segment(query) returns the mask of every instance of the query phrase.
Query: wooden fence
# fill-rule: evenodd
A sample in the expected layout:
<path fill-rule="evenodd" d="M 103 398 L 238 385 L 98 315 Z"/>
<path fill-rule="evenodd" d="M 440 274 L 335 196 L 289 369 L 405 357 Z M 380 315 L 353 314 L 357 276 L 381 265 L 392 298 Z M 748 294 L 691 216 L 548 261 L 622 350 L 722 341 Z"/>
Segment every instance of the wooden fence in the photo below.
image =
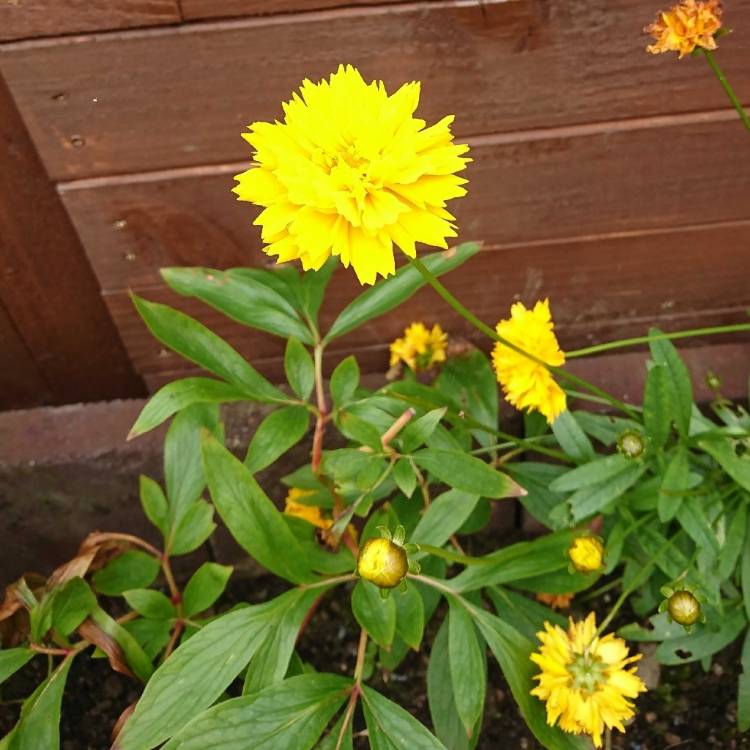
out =
<path fill-rule="evenodd" d="M 175 297 L 159 279 L 160 266 L 194 264 L 222 267 L 267 264 L 248 206 L 234 201 L 232 176 L 246 167 L 251 152 L 239 135 L 248 122 L 279 117 L 281 104 L 305 77 L 318 80 L 346 61 L 392 88 L 412 78 L 423 82 L 420 114 L 429 121 L 455 112 L 457 136 L 472 144 L 468 197 L 455 204 L 462 240 L 484 240 L 485 250 L 448 279 L 448 285 L 490 323 L 505 315 L 511 302 L 550 296 L 563 347 L 571 348 L 616 336 L 643 333 L 652 322 L 668 330 L 745 320 L 750 302 L 750 140 L 703 61 L 646 55 L 642 29 L 665 0 L 374 0 L 3 0 L 0 4 L 0 70 L 10 92 L 0 98 L 5 142 L 23 143 L 24 157 L 0 154 L 0 203 L 4 271 L 0 279 L 1 405 L 126 396 L 190 371 L 190 365 L 160 347 L 134 313 L 127 291 L 178 305 L 225 336 L 272 378 L 281 375 L 281 343 L 268 336 L 241 328 L 199 304 Z M 387 344 L 411 320 L 439 321 L 456 335 L 470 335 L 428 289 L 399 311 L 342 340 L 328 364 L 353 351 L 371 372 L 387 368 Z M 736 87 L 750 101 L 750 3 L 727 2 L 726 18 L 735 33 L 721 41 L 720 59 Z M 338 273 L 323 312 L 329 318 L 358 291 L 350 274 Z"/>

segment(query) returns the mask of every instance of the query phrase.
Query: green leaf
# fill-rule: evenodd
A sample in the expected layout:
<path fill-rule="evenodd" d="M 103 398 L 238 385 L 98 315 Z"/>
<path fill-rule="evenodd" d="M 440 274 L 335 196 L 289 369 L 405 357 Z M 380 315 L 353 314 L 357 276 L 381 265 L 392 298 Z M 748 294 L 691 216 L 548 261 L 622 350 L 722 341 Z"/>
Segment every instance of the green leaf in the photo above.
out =
<path fill-rule="evenodd" d="M 331 375 L 330 384 L 331 397 L 336 408 L 341 408 L 351 401 L 359 384 L 360 376 L 360 371 L 355 356 L 351 355 L 341 361 L 336 367 Z"/>
<path fill-rule="evenodd" d="M 734 448 L 734 441 L 728 438 L 718 437 L 716 438 L 707 438 L 699 441 L 699 446 L 713 457 L 734 481 L 746 490 L 750 491 L 750 459 L 745 453 L 742 457 L 737 455 Z"/>
<path fill-rule="evenodd" d="M 315 579 L 302 549 L 272 501 L 268 498 L 245 466 L 206 431 L 202 442 L 204 467 L 213 502 L 232 535 L 240 545 L 262 565 L 272 572 L 295 583 L 308 582 Z"/>
<path fill-rule="evenodd" d="M 671 428 L 671 416 L 674 410 L 672 403 L 672 392 L 669 382 L 669 373 L 665 364 L 654 364 L 648 371 L 644 392 L 643 415 L 645 432 L 651 443 L 651 447 L 655 450 L 661 449 L 667 441 Z"/>
<path fill-rule="evenodd" d="M 497 586 L 485 590 L 500 618 L 532 642 L 536 642 L 536 634 L 544 628 L 544 623 L 549 622 L 565 628 L 567 624 L 567 619 L 544 605 L 510 589 Z"/>
<path fill-rule="evenodd" d="M 573 491 L 607 481 L 631 467 L 633 461 L 618 453 L 601 458 L 596 458 L 561 475 L 550 483 L 549 488 L 552 492 L 559 493 Z"/>
<path fill-rule="evenodd" d="M 342 434 L 353 441 L 369 447 L 376 451 L 382 451 L 381 434 L 373 425 L 345 410 L 339 410 L 336 417 L 336 425 Z"/>
<path fill-rule="evenodd" d="M 391 595 L 386 599 L 382 598 L 377 587 L 369 581 L 359 580 L 353 591 L 351 599 L 352 611 L 359 625 L 366 630 L 373 640 L 379 645 L 386 648 L 393 642 L 396 630 L 396 606 Z"/>
<path fill-rule="evenodd" d="M 10 736 L 8 750 L 59 750 L 60 746 L 59 728 L 62 698 L 68 674 L 73 658 L 68 656 L 23 704 L 19 721 Z"/>
<path fill-rule="evenodd" d="M 408 646 L 417 651 L 421 645 L 425 624 L 425 616 L 423 599 L 412 582 L 407 581 L 405 591 L 395 591 L 392 597 L 395 604 L 396 612 L 396 632 Z"/>
<path fill-rule="evenodd" d="M 331 256 L 321 268 L 316 271 L 312 270 L 305 271 L 301 276 L 300 287 L 300 301 L 304 312 L 313 323 L 317 323 L 318 313 L 324 298 L 325 292 L 332 275 L 339 266 L 339 262 L 337 258 Z"/>
<path fill-rule="evenodd" d="M 750 729 L 750 632 L 746 632 L 742 650 L 741 659 L 742 671 L 738 678 L 737 718 L 738 728 L 742 733 Z"/>
<path fill-rule="evenodd" d="M 97 599 L 87 583 L 81 577 L 76 577 L 66 582 L 62 587 L 55 592 L 52 607 L 52 626 L 60 635 L 69 636 L 97 606 Z"/>
<path fill-rule="evenodd" d="M 410 453 L 427 441 L 437 428 L 446 411 L 445 407 L 432 410 L 416 420 L 409 422 L 399 436 L 404 453 Z"/>
<path fill-rule="evenodd" d="M 746 502 L 741 502 L 738 507 L 729 524 L 725 540 L 719 555 L 719 577 L 722 581 L 732 575 L 744 545 L 747 528 L 747 506 Z"/>
<path fill-rule="evenodd" d="M 288 406 L 272 412 L 265 417 L 258 427 L 250 443 L 245 461 L 246 467 L 254 474 L 268 467 L 300 441 L 306 435 L 309 425 L 309 413 L 305 407 L 299 406 Z"/>
<path fill-rule="evenodd" d="M 269 626 L 263 643 L 251 660 L 246 672 L 243 693 L 248 694 L 257 693 L 263 689 L 284 679 L 289 667 L 303 620 L 320 594 L 318 590 L 312 589 L 301 596 L 291 605 L 277 612 Z"/>
<path fill-rule="evenodd" d="M 721 546 L 703 505 L 701 496 L 693 496 L 685 499 L 680 506 L 676 516 L 679 523 L 699 548 L 714 555 L 718 555 Z"/>
<path fill-rule="evenodd" d="M 210 608 L 223 592 L 233 570 L 233 566 L 226 566 L 211 562 L 206 562 L 195 572 L 188 582 L 183 592 L 183 606 L 184 616 L 189 618 Z"/>
<path fill-rule="evenodd" d="M 439 547 L 446 543 L 454 533 L 458 531 L 477 505 L 480 496 L 470 494 L 457 490 L 449 490 L 434 499 L 423 515 L 411 536 L 413 542 Z"/>
<path fill-rule="evenodd" d="M 549 487 L 554 480 L 568 471 L 567 467 L 552 464 L 529 461 L 506 464 L 505 468 L 518 484 L 523 487 L 527 494 L 520 497 L 519 499 L 525 510 L 541 523 L 552 529 L 560 528 L 569 524 L 559 522 L 551 511 L 563 504 L 565 499 L 564 495 L 552 492 Z"/>
<path fill-rule="evenodd" d="M 132 294 L 135 306 L 154 336 L 165 345 L 195 364 L 222 378 L 242 390 L 249 399 L 265 402 L 287 401 L 285 394 L 277 388 L 273 386 L 261 375 L 234 349 L 226 342 L 196 320 L 168 306 L 150 302 Z"/>
<path fill-rule="evenodd" d="M 573 414 L 575 420 L 585 433 L 607 446 L 613 446 L 621 434 L 627 430 L 642 431 L 642 426 L 639 422 L 629 419 L 602 414 L 596 414 L 586 411 L 576 410 Z"/>
<path fill-rule="evenodd" d="M 135 675 L 144 682 L 148 681 L 153 671 L 153 666 L 150 660 L 133 636 L 121 625 L 102 609 L 98 606 L 91 614 L 91 618 L 100 629 L 120 646 L 128 664 Z"/>
<path fill-rule="evenodd" d="M 627 490 L 634 485 L 646 470 L 646 465 L 631 461 L 625 469 L 604 482 L 584 487 L 573 493 L 568 500 L 574 521 L 579 521 L 605 509 L 608 504 L 619 497 Z"/>
<path fill-rule="evenodd" d="M 227 700 L 199 715 L 165 746 L 163 750 L 249 750 L 309 750 L 319 738 L 329 722 L 345 701 L 351 686 L 351 681 L 339 675 L 327 674 L 303 674 L 267 688 L 259 694 Z"/>
<path fill-rule="evenodd" d="M 665 471 L 659 493 L 658 504 L 658 511 L 659 519 L 663 522 L 668 522 L 674 518 L 682 503 L 684 495 L 690 484 L 689 477 L 690 473 L 687 450 L 682 446 L 678 446 L 673 455 Z"/>
<path fill-rule="evenodd" d="M 746 536 L 742 555 L 740 572 L 743 600 L 746 614 L 750 618 L 750 534 Z"/>
<path fill-rule="evenodd" d="M 483 709 L 486 691 L 486 680 L 481 678 L 485 675 L 485 658 L 477 636 L 473 621 L 463 605 L 451 596 L 449 600 L 449 654 L 451 678 L 455 694 L 455 704 L 467 735 L 470 737 Z"/>
<path fill-rule="evenodd" d="M 264 276 L 246 274 L 246 269 L 234 269 L 223 272 L 211 268 L 161 268 L 161 275 L 169 286 L 181 295 L 199 299 L 241 324 L 282 337 L 295 337 L 309 344 L 313 343 L 312 334 L 290 302 L 274 288 L 263 282 Z"/>
<path fill-rule="evenodd" d="M 140 550 L 129 550 L 112 560 L 103 568 L 94 573 L 93 582 L 96 589 L 99 593 L 111 596 L 121 595 L 125 591 L 137 588 L 145 588 L 152 584 L 160 570 L 160 564 L 154 557 Z"/>
<path fill-rule="evenodd" d="M 243 669 L 263 643 L 269 627 L 279 610 L 295 605 L 306 592 L 294 589 L 269 602 L 240 609 L 215 619 L 178 647 L 174 652 L 153 674 L 136 706 L 134 713 L 126 723 L 114 744 L 113 750 L 150 750 L 165 741 L 217 700 Z"/>
<path fill-rule="evenodd" d="M 649 345 L 652 357 L 655 363 L 666 367 L 666 385 L 670 394 L 669 399 L 673 417 L 679 432 L 684 437 L 688 437 L 692 406 L 692 385 L 688 370 L 673 344 L 667 339 L 651 340 Z M 662 333 L 658 328 L 650 328 L 649 336 L 657 336 Z"/>
<path fill-rule="evenodd" d="M 237 387 L 228 383 L 203 377 L 191 377 L 171 382 L 164 386 L 151 397 L 144 407 L 128 435 L 128 439 L 132 439 L 153 429 L 161 424 L 174 414 L 197 403 L 227 403 L 248 400 L 247 394 Z"/>
<path fill-rule="evenodd" d="M 324 342 L 327 343 L 355 329 L 364 323 L 382 315 L 397 307 L 409 298 L 426 283 L 417 269 L 410 264 L 406 264 L 399 269 L 394 276 L 383 280 L 371 287 L 361 294 L 340 313 L 325 336 Z M 424 264 L 433 275 L 439 276 L 461 265 L 479 251 L 481 246 L 476 243 L 465 243 L 442 253 L 434 253 L 421 258 Z"/>
<path fill-rule="evenodd" d="M 481 726 L 475 726 L 471 738 L 467 735 L 457 711 L 450 667 L 448 619 L 441 626 L 431 648 L 427 671 L 427 695 L 432 723 L 437 736 L 450 750 L 471 750 L 476 744 Z"/>
<path fill-rule="evenodd" d="M 122 627 L 133 637 L 148 658 L 152 661 L 165 648 L 170 639 L 173 623 L 169 620 L 158 620 L 139 618 L 123 623 Z"/>
<path fill-rule="evenodd" d="M 457 489 L 468 493 L 496 499 L 518 495 L 518 486 L 508 476 L 493 469 L 487 464 L 476 457 L 456 451 L 429 448 L 420 450 L 413 454 L 413 459 L 418 465 L 431 473 L 435 478 Z"/>
<path fill-rule="evenodd" d="M 315 383 L 315 371 L 312 357 L 303 344 L 297 338 L 290 338 L 287 343 L 285 354 L 284 364 L 287 381 L 296 395 L 304 401 L 308 400 Z"/>
<path fill-rule="evenodd" d="M 150 522 L 159 530 L 165 538 L 168 534 L 169 524 L 169 510 L 167 500 L 160 485 L 152 479 L 142 474 L 139 479 L 140 500 L 143 511 Z"/>
<path fill-rule="evenodd" d="M 445 746 L 408 712 L 369 687 L 362 685 L 363 708 L 369 735 L 371 750 L 446 750 Z"/>
<path fill-rule="evenodd" d="M 554 421 L 552 425 L 552 431 L 563 451 L 578 463 L 585 463 L 595 458 L 595 453 L 592 444 L 569 410 L 565 410 Z"/>
<path fill-rule="evenodd" d="M 201 459 L 200 436 L 203 429 L 218 433 L 219 425 L 218 407 L 214 405 L 198 404 L 180 412 L 172 422 L 167 433 L 164 445 L 164 461 L 166 492 L 169 504 L 170 542 L 175 526 L 180 522 L 191 507 L 200 497 L 205 487 L 205 479 Z"/>
<path fill-rule="evenodd" d="M 33 658 L 37 654 L 29 648 L 18 647 L 20 648 L 0 649 L 0 683 L 4 682 Z"/>
<path fill-rule="evenodd" d="M 339 741 L 342 725 L 346 717 L 344 712 L 322 740 L 315 746 L 315 750 L 353 750 L 352 722 L 347 719 L 347 726 L 340 744 Z"/>
<path fill-rule="evenodd" d="M 408 459 L 402 459 L 398 460 L 394 466 L 393 474 L 393 478 L 398 488 L 407 498 L 411 498 L 417 484 L 417 478 L 414 470 Z"/>
<path fill-rule="evenodd" d="M 175 528 L 169 549 L 170 555 L 178 555 L 187 554 L 193 551 L 206 541 L 216 528 L 213 518 L 214 514 L 214 509 L 209 503 L 202 499 L 192 504 L 185 515 Z"/>
<path fill-rule="evenodd" d="M 560 750 L 586 750 L 590 745 L 588 740 L 582 737 L 566 733 L 556 727 L 552 727 L 547 724 L 544 703 L 529 693 L 536 684 L 532 679 L 538 668 L 530 659 L 530 655 L 535 649 L 534 643 L 523 636 L 499 618 L 475 607 L 472 612 L 477 626 L 499 664 L 507 682 L 523 716 L 534 735 L 544 747 Z"/>

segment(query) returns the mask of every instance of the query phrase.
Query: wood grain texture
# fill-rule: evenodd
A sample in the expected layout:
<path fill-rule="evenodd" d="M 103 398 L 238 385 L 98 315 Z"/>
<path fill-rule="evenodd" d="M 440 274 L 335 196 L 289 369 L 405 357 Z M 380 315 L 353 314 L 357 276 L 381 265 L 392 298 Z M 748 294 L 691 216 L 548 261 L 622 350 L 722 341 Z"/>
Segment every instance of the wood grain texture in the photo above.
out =
<path fill-rule="evenodd" d="M 0 0 L 0 41 L 42 37 L 179 23 L 181 19 L 177 0 Z"/>
<path fill-rule="evenodd" d="M 726 106 L 725 95 L 704 63 L 647 55 L 642 27 L 654 15 L 654 0 L 488 0 L 484 5 L 455 2 L 398 4 L 212 23 L 189 24 L 178 28 L 5 45 L 0 58 L 1 65 L 50 174 L 57 180 L 250 159 L 250 150 L 239 135 L 249 121 L 273 119 L 281 115 L 280 105 L 306 76 L 316 80 L 332 72 L 341 61 L 357 64 L 366 78 L 382 78 L 391 89 L 412 78 L 423 82 L 420 113 L 429 123 L 449 112 L 457 113 L 456 133 L 465 136 L 721 108 Z M 738 91 L 750 91 L 750 35 L 738 33 L 721 41 L 721 63 Z M 750 28 L 750 3 L 735 4 L 726 21 L 736 29 Z M 679 176 L 684 160 L 671 171 Z"/>
<path fill-rule="evenodd" d="M 116 330 L 101 299 L 95 277 L 68 216 L 35 151 L 4 82 L 0 76 L 0 254 L 2 265 L 0 276 L 0 302 L 47 385 L 53 402 L 62 402 L 86 399 L 93 400 L 139 394 L 142 387 L 126 356 Z M 16 353 L 1 349 L 0 370 L 12 370 L 19 348 L 16 344 Z"/>
<path fill-rule="evenodd" d="M 451 204 L 457 216 L 461 240 L 481 240 L 498 247 L 582 236 L 669 229 L 679 226 L 750 219 L 750 162 L 737 156 L 750 152 L 747 135 L 732 116 L 730 120 L 653 128 L 600 132 L 585 136 L 551 138 L 520 143 L 485 142 L 472 150 L 474 161 L 467 170 L 469 195 Z M 237 202 L 230 190 L 240 165 L 110 181 L 75 182 L 63 187 L 63 199 L 75 223 L 104 291 L 160 285 L 158 268 L 173 265 L 204 265 L 223 268 L 239 265 L 260 265 L 274 261 L 262 253 L 259 229 L 251 224 L 256 214 L 249 204 Z M 606 259 L 610 265 L 596 266 L 606 282 L 614 275 L 616 264 L 625 263 L 631 270 L 631 283 L 637 284 L 639 271 L 628 259 L 629 243 L 619 243 Z M 729 238 L 719 251 L 740 263 L 748 243 L 747 228 L 726 232 Z M 681 240 L 678 235 L 668 240 L 653 239 L 650 246 L 656 255 L 663 241 L 671 258 L 679 258 Z M 674 170 L 674 154 L 689 154 L 691 158 L 681 160 L 677 179 Z M 540 249 L 542 258 L 565 251 Z M 584 263 L 597 263 L 596 252 L 588 255 Z M 537 251 L 523 251 L 514 257 L 523 258 Z M 692 234 L 685 241 L 698 242 Z"/>
<path fill-rule="evenodd" d="M 220 0 L 181 0 L 181 5 L 183 16 L 186 21 L 267 15 L 295 12 L 305 12 L 323 9 L 402 3 L 407 0 Z"/>
<path fill-rule="evenodd" d="M 487 248 L 445 279 L 446 285 L 490 325 L 506 315 L 512 302 L 519 299 L 528 304 L 549 296 L 561 341 L 567 350 L 623 336 L 644 334 L 653 321 L 672 330 L 747 320 L 745 310 L 750 301 L 745 259 L 750 239 L 750 221 L 742 225 L 619 238 L 497 249 Z M 346 351 L 372 350 L 395 339 L 410 321 L 440 322 L 451 333 L 477 341 L 473 331 L 428 289 L 423 290 L 393 313 L 369 323 L 334 344 L 334 349 Z M 240 326 L 197 301 L 180 297 L 164 287 L 142 291 L 146 298 L 176 306 L 200 320 L 231 342 L 253 362 L 277 358 L 284 352 L 281 340 Z M 126 292 L 114 292 L 104 296 L 137 370 L 146 375 L 190 366 L 154 340 L 134 311 Z M 341 269 L 335 274 L 321 314 L 324 327 L 360 290 L 351 273 Z M 380 367 L 385 367 L 387 358 L 383 353 Z"/>

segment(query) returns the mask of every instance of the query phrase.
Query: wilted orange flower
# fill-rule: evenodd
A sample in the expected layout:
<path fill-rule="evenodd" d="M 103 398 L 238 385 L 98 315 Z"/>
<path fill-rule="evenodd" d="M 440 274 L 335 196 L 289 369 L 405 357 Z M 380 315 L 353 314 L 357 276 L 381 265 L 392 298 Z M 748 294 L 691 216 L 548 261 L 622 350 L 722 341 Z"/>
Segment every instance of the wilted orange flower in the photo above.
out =
<path fill-rule="evenodd" d="M 556 610 L 566 610 L 570 608 L 570 605 L 574 597 L 574 593 L 565 593 L 557 594 L 540 592 L 536 595 L 536 599 L 540 602 Z"/>
<path fill-rule="evenodd" d="M 647 47 L 648 51 L 654 54 L 677 51 L 680 59 L 694 51 L 696 47 L 712 50 L 716 49 L 715 35 L 721 28 L 722 7 L 720 0 L 683 0 L 666 12 L 661 12 L 655 21 L 643 30 L 655 38 L 655 43 Z"/>

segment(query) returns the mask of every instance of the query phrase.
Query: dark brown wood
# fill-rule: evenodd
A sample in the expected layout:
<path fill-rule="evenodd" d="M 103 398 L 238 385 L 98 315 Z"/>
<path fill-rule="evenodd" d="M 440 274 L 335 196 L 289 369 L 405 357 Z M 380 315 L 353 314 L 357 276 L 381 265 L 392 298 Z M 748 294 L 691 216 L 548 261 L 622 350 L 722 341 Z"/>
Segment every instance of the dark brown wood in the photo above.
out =
<path fill-rule="evenodd" d="M 0 62 L 51 176 L 58 180 L 250 159 L 250 150 L 239 134 L 249 122 L 280 117 L 281 105 L 306 77 L 316 80 L 332 72 L 341 61 L 358 65 L 367 78 L 382 78 L 391 89 L 410 79 L 423 81 L 421 115 L 428 121 L 456 112 L 456 133 L 465 136 L 724 108 L 728 105 L 723 91 L 701 59 L 676 60 L 647 54 L 642 29 L 659 7 L 651 0 L 519 0 L 484 3 L 449 2 L 394 4 L 190 25 L 180 27 L 5 45 Z M 721 40 L 720 61 L 738 91 L 750 91 L 750 44 L 738 34 Z M 664 146 L 660 160 L 636 171 L 645 180 L 663 168 L 675 179 L 695 156 Z M 750 27 L 750 3 L 734 3 L 726 21 L 735 28 Z M 548 143 L 549 150 L 570 148 L 568 140 Z M 503 184 L 510 186 L 519 175 L 508 174 Z M 606 158 L 618 159 L 614 150 Z"/>
<path fill-rule="evenodd" d="M 0 301 L 47 384 L 53 401 L 93 400 L 140 394 L 142 387 L 126 356 L 116 330 L 101 299 L 95 277 L 60 199 L 46 175 L 4 81 L 0 76 L 0 256 L 3 262 L 0 277 Z M 0 370 L 13 369 L 14 363 L 3 350 Z"/>
<path fill-rule="evenodd" d="M 489 247 L 444 280 L 448 287 L 490 325 L 506 315 L 512 302 L 519 299 L 528 304 L 549 296 L 562 343 L 567 350 L 623 336 L 644 334 L 652 323 L 674 330 L 709 325 L 747 321 L 745 310 L 750 303 L 750 294 L 744 260 L 750 240 L 750 222 L 734 225 L 622 237 L 495 249 Z M 379 347 L 393 340 L 411 320 L 437 321 L 454 334 L 481 341 L 430 289 L 425 289 L 395 312 L 366 325 L 335 344 L 334 349 L 343 350 Z M 112 292 L 105 297 L 137 370 L 145 374 L 175 370 L 189 366 L 154 340 L 135 313 L 126 292 Z M 282 355 L 282 341 L 237 325 L 196 300 L 185 299 L 162 287 L 142 291 L 145 298 L 174 305 L 194 316 L 226 338 L 254 362 Z M 326 325 L 360 290 L 351 272 L 340 269 L 334 277 L 321 315 Z M 379 367 L 387 367 L 385 354 Z"/>
<path fill-rule="evenodd" d="M 0 305 L 0 365 L 0 409 L 24 408 L 41 404 L 48 400 L 50 395 L 47 386 L 29 352 L 1 304 Z"/>
<path fill-rule="evenodd" d="M 486 139 L 472 151 L 474 161 L 467 170 L 469 195 L 450 204 L 457 216 L 461 240 L 477 239 L 498 246 L 555 241 L 565 238 L 670 229 L 680 226 L 750 219 L 750 172 L 747 159 L 737 157 L 750 150 L 747 135 L 732 119 L 702 122 L 697 117 L 678 125 L 612 130 L 507 143 Z M 261 252 L 259 229 L 251 224 L 255 214 L 248 204 L 238 202 L 230 191 L 239 166 L 182 170 L 163 175 L 70 183 L 62 193 L 104 291 L 160 285 L 158 268 L 171 265 L 201 265 L 224 267 L 274 262 Z M 645 264 L 666 253 L 671 262 L 679 262 L 682 243 L 709 243 L 712 253 L 694 244 L 697 264 L 717 253 L 728 261 L 719 265 L 730 270 L 746 263 L 747 227 L 736 232 L 727 229 L 729 240 L 719 245 L 711 232 L 650 240 L 650 252 L 639 256 Z M 591 273 L 591 262 L 608 284 L 620 262 L 630 269 L 630 282 L 637 291 L 640 276 L 649 277 L 648 266 L 638 268 L 618 253 L 629 254 L 629 243 L 618 242 L 615 250 L 589 252 L 578 268 L 560 267 L 559 274 Z M 534 267 L 535 249 L 516 250 L 514 257 Z M 565 248 L 540 249 L 541 258 L 564 257 Z M 679 179 L 675 178 L 673 158 L 680 156 Z M 722 298 L 721 288 L 715 287 L 714 303 Z M 498 268 L 491 276 L 507 274 L 506 268 Z M 705 275 L 695 268 L 696 279 Z"/>
<path fill-rule="evenodd" d="M 215 0 L 181 0 L 181 5 L 184 18 L 188 21 L 236 17 L 256 16 L 261 15 L 266 16 L 276 14 L 295 12 L 305 12 L 343 7 L 392 4 L 405 2 L 409 0 L 223 0 L 219 2 Z M 434 2 L 440 0 L 425 0 Z"/>
<path fill-rule="evenodd" d="M 4 0 L 0 5 L 0 41 L 51 36 L 178 23 L 180 19 L 178 0 Z"/>

